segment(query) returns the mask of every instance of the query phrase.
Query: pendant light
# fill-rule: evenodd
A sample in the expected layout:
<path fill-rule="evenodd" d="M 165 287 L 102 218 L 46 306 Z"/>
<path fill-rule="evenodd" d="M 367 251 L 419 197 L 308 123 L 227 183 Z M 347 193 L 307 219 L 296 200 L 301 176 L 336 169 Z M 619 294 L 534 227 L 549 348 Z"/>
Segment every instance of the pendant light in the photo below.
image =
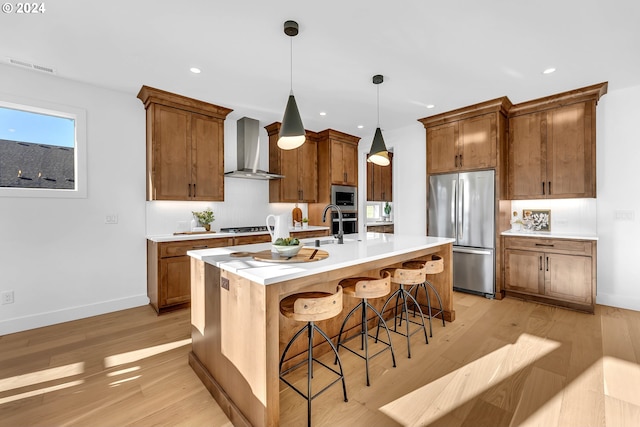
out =
<path fill-rule="evenodd" d="M 378 111 L 377 126 L 367 161 L 382 166 L 387 166 L 390 164 L 389 155 L 381 131 L 379 121 L 379 86 L 383 81 L 383 75 L 375 75 L 372 80 L 375 85 L 377 85 L 377 109 Z"/>
<path fill-rule="evenodd" d="M 297 22 L 289 20 L 284 23 L 284 30 L 285 34 L 291 37 L 291 88 L 279 133 L 279 138 L 277 143 L 278 147 L 285 150 L 289 150 L 297 148 L 304 144 L 306 137 L 304 128 L 293 92 L 292 87 L 292 77 L 293 73 L 292 56 L 292 40 L 298 33 L 298 26 Z"/>

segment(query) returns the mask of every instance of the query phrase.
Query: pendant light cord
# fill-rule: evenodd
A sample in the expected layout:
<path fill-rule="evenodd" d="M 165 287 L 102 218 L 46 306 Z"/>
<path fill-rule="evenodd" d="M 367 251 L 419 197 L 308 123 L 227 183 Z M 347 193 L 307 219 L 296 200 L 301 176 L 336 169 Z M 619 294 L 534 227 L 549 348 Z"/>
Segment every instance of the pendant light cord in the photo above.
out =
<path fill-rule="evenodd" d="M 291 95 L 293 92 L 292 88 L 293 72 L 293 52 L 292 54 L 293 46 L 293 37 L 290 37 L 290 91 Z"/>
<path fill-rule="evenodd" d="M 377 125 L 378 129 L 380 127 L 379 122 L 380 124 L 379 116 L 380 118 L 379 103 L 379 83 L 377 86 Z"/>

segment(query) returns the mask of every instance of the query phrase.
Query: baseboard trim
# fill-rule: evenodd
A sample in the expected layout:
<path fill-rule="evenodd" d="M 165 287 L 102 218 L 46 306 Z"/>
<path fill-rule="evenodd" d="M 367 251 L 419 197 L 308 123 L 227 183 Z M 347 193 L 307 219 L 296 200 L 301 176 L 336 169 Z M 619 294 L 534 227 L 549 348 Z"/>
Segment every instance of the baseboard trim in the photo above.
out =
<path fill-rule="evenodd" d="M 640 298 L 631 296 L 623 296 L 607 294 L 602 292 L 598 291 L 596 299 L 597 304 L 632 310 L 636 311 L 640 311 Z"/>
<path fill-rule="evenodd" d="M 137 295 L 130 297 L 107 301 L 75 307 L 14 318 L 0 321 L 0 336 L 9 334 L 71 321 L 126 309 L 142 306 L 149 304 L 149 298 L 145 295 Z"/>

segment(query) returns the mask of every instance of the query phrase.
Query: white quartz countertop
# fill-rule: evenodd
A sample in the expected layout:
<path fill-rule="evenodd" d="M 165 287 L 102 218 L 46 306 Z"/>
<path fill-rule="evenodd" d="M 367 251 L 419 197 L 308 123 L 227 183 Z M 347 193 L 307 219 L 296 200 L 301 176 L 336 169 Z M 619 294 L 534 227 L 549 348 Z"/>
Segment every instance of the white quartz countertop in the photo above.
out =
<path fill-rule="evenodd" d="M 501 233 L 501 235 L 506 236 L 534 237 L 539 238 L 546 238 L 567 239 L 590 240 L 598 240 L 598 236 L 593 233 L 561 233 L 555 232 L 533 231 L 528 232 L 526 231 L 514 231 L 508 230 Z"/>
<path fill-rule="evenodd" d="M 370 226 L 385 225 L 392 225 L 395 223 L 392 221 L 371 221 L 366 223 L 366 226 Z"/>
<path fill-rule="evenodd" d="M 223 269 L 260 284 L 267 285 L 361 264 L 454 242 L 452 238 L 444 238 L 415 235 L 394 235 L 382 233 L 362 233 L 345 235 L 344 244 L 340 245 L 335 243 L 323 244 L 319 249 L 326 251 L 330 256 L 326 259 L 312 262 L 296 263 L 272 263 L 254 260 L 251 256 L 240 258 L 229 256 L 233 252 L 258 252 L 271 249 L 271 244 L 267 243 L 188 251 L 188 255 Z M 302 239 L 304 247 L 313 247 L 315 238 Z M 319 238 L 322 242 L 334 240 L 330 237 Z"/>
<path fill-rule="evenodd" d="M 268 234 L 267 230 L 259 232 L 233 233 L 225 233 L 219 232 L 203 234 L 181 234 L 177 235 L 171 234 L 147 235 L 147 239 L 156 242 L 184 241 L 191 240 L 217 238 L 239 236 L 262 235 Z M 328 230 L 329 226 L 310 226 L 306 229 L 289 227 L 289 232 L 292 233 L 314 231 Z"/>

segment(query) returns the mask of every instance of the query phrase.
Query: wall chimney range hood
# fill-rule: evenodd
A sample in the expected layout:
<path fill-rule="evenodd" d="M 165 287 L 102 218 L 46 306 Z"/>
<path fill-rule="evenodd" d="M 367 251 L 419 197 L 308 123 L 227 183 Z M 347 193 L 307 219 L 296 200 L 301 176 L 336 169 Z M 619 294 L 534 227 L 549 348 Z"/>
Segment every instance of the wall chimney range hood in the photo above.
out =
<path fill-rule="evenodd" d="M 260 142 L 259 141 L 259 121 L 247 117 L 243 117 L 237 121 L 237 170 L 224 173 L 227 177 L 248 179 L 265 180 L 280 179 L 285 177 L 282 175 L 276 174 L 257 169 L 259 157 Z"/>

